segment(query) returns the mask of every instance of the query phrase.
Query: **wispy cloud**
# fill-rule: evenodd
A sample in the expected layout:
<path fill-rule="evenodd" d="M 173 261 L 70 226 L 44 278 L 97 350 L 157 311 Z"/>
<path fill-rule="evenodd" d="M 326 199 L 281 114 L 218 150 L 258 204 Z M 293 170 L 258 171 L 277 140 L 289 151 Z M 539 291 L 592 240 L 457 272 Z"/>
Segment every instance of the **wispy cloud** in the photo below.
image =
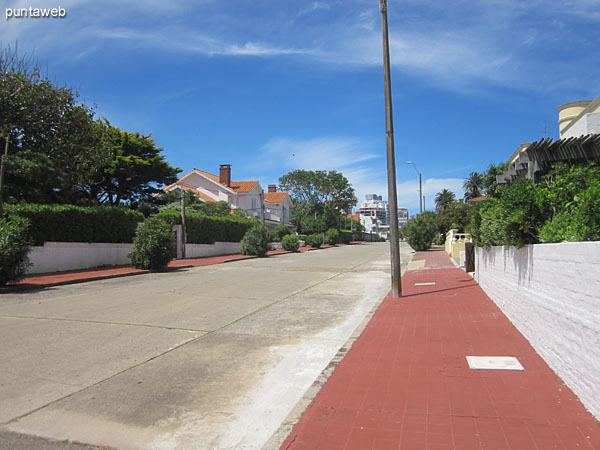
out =
<path fill-rule="evenodd" d="M 282 164 L 288 169 L 295 169 L 316 170 L 320 169 L 331 170 L 339 170 L 358 167 L 365 162 L 379 157 L 370 151 L 371 145 L 359 139 L 331 137 L 323 137 L 300 140 L 280 137 L 271 139 L 261 149 L 267 161 L 277 161 L 278 165 Z"/>

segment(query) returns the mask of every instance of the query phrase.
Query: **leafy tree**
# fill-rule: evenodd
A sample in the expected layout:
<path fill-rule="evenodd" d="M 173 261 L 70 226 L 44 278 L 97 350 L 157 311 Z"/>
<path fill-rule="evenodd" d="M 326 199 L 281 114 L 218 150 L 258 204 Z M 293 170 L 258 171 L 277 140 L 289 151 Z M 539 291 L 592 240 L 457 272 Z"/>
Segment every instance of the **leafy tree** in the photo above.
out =
<path fill-rule="evenodd" d="M 443 190 L 436 194 L 435 199 L 436 211 L 439 212 L 444 211 L 445 208 L 456 200 L 455 195 L 453 192 L 445 188 Z"/>
<path fill-rule="evenodd" d="M 403 228 L 406 239 L 410 246 L 416 251 L 423 251 L 429 249 L 434 238 L 437 232 L 435 221 L 435 213 L 430 211 L 426 211 L 424 212 L 412 217 Z"/>
<path fill-rule="evenodd" d="M 88 185 L 89 194 L 99 202 L 114 205 L 125 203 L 135 207 L 144 201 L 155 201 L 155 195 L 161 193 L 160 185 L 171 184 L 177 180 L 176 174 L 181 170 L 170 166 L 161 153 L 163 149 L 156 146 L 150 135 L 142 135 L 121 130 L 106 123 L 102 139 L 103 144 L 110 149 L 111 159 L 110 164 L 104 169 L 95 182 Z"/>
<path fill-rule="evenodd" d="M 312 233 L 316 227 L 310 226 L 308 230 L 303 230 L 303 221 L 310 216 L 320 219 L 325 216 L 326 224 L 319 228 L 326 229 L 330 226 L 339 227 L 342 212 L 348 212 L 357 201 L 352 187 L 349 182 L 342 174 L 335 171 L 321 171 L 295 170 L 279 178 L 279 186 L 280 190 L 288 191 L 293 205 L 290 214 L 291 221 L 300 228 L 301 232 Z"/>
<path fill-rule="evenodd" d="M 471 207 L 467 204 L 461 201 L 462 202 L 453 202 L 447 205 L 443 210 L 438 212 L 436 216 L 435 221 L 438 233 L 445 235 L 450 229 L 455 228 L 459 230 L 459 232 L 466 232 L 470 222 L 470 217 L 469 210 Z"/>
<path fill-rule="evenodd" d="M 465 191 L 464 199 L 467 200 L 480 196 L 484 190 L 484 181 L 482 175 L 476 172 L 471 172 L 469 177 L 464 180 L 463 184 L 463 188 Z"/>
<path fill-rule="evenodd" d="M 82 200 L 78 186 L 93 179 L 108 161 L 108 150 L 101 143 L 101 125 L 94 117 L 93 111 L 86 106 L 77 103 L 78 94 L 67 87 L 55 87 L 46 76 L 41 75 L 39 68 L 33 66 L 30 59 L 21 57 L 9 48 L 0 53 L 0 134 L 9 137 L 9 162 L 6 174 L 6 198 L 13 203 L 20 200 L 42 203 L 55 203 L 76 202 Z"/>
<path fill-rule="evenodd" d="M 488 170 L 482 174 L 485 191 L 487 196 L 498 198 L 503 188 L 503 186 L 497 184 L 496 180 L 496 176 L 501 174 L 505 172 L 508 168 L 508 163 L 501 163 L 497 165 L 490 164 Z"/>

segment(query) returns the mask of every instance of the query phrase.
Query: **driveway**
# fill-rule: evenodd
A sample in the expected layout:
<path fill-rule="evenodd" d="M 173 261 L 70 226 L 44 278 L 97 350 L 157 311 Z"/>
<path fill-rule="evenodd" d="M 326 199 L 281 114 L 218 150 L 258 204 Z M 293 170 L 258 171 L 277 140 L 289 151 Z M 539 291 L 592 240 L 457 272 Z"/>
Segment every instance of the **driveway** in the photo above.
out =
<path fill-rule="evenodd" d="M 272 436 L 347 340 L 390 290 L 388 243 L 355 245 L 191 269 L 1 295 L 0 308 L 0 448 L 15 448 L 26 439 L 13 432 L 58 440 L 129 449 L 260 449 L 266 444 L 276 446 L 280 439 Z M 409 262 L 410 249 L 402 246 L 403 266 Z"/>

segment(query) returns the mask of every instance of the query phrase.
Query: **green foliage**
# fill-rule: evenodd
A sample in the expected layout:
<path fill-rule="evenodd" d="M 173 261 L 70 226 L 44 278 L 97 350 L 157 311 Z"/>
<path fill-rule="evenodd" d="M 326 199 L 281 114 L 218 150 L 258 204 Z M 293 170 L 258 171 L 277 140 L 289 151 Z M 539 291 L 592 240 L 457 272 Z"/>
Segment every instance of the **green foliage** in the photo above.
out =
<path fill-rule="evenodd" d="M 322 235 L 318 233 L 314 233 L 307 236 L 306 237 L 306 244 L 314 248 L 320 248 L 323 243 L 323 239 Z"/>
<path fill-rule="evenodd" d="M 69 205 L 56 205 L 22 204 L 13 205 L 7 204 L 4 209 L 11 218 L 16 216 L 27 218 L 30 223 L 29 232 L 35 245 L 43 245 L 45 241 L 58 242 L 98 242 L 113 243 L 132 242 L 138 223 L 144 220 L 142 213 L 125 208 L 104 206 L 90 207 L 80 207 Z"/>
<path fill-rule="evenodd" d="M 16 51 L 9 49 L 0 52 L 0 136 L 9 135 L 9 149 L 5 183 L 5 200 L 12 203 L 23 201 L 43 203 L 56 203 L 79 202 L 82 196 L 80 186 L 92 180 L 109 160 L 109 151 L 101 144 L 102 124 L 93 118 L 94 114 L 91 108 L 77 103 L 78 94 L 67 87 L 55 87 L 47 77 L 42 75 L 39 68 L 33 66 L 30 59 L 19 57 Z"/>
<path fill-rule="evenodd" d="M 600 168 L 594 165 L 574 167 L 569 167 L 564 164 L 559 164 L 544 178 L 541 189 L 542 196 L 545 200 L 545 205 L 549 210 L 552 218 L 543 225 L 539 232 L 539 242 L 585 241 L 600 240 L 600 183 Z"/>
<path fill-rule="evenodd" d="M 451 191 L 445 188 L 443 190 L 436 194 L 435 198 L 436 212 L 441 212 L 445 210 L 448 206 L 456 201 L 455 194 Z"/>
<path fill-rule="evenodd" d="M 490 164 L 488 170 L 483 173 L 482 177 L 486 195 L 490 197 L 499 198 L 501 192 L 504 187 L 497 184 L 496 180 L 496 176 L 501 174 L 505 172 L 509 167 L 507 163 L 501 163 L 497 165 Z"/>
<path fill-rule="evenodd" d="M 404 228 L 407 241 L 412 248 L 416 251 L 423 251 L 429 249 L 437 231 L 435 220 L 435 212 L 427 211 L 412 217 Z"/>
<path fill-rule="evenodd" d="M 302 233 L 309 234 L 315 234 L 320 233 L 324 231 L 323 224 L 322 220 L 315 218 L 311 215 L 300 218 L 300 223 L 298 227 Z"/>
<path fill-rule="evenodd" d="M 291 235 L 291 234 L 283 237 L 281 243 L 282 241 L 282 248 L 288 251 L 297 252 L 300 245 L 300 241 L 297 235 Z"/>
<path fill-rule="evenodd" d="M 142 226 L 137 229 L 133 244 L 132 252 L 128 256 L 131 262 L 135 267 L 148 270 L 164 270 L 170 261 L 175 246 L 174 235 L 169 225 L 159 219 L 151 218 L 144 222 Z"/>
<path fill-rule="evenodd" d="M 337 229 L 333 228 L 329 228 L 326 232 L 325 237 L 326 243 L 330 245 L 334 245 L 338 243 L 339 239 L 339 233 Z"/>
<path fill-rule="evenodd" d="M 339 235 L 339 239 L 341 243 L 345 244 L 349 244 L 352 241 L 353 233 L 351 230 L 341 230 Z"/>
<path fill-rule="evenodd" d="M 232 209 L 232 211 L 231 215 L 238 218 L 247 218 L 247 214 L 245 210 L 240 208 L 235 208 L 237 209 Z"/>
<path fill-rule="evenodd" d="M 465 190 L 464 199 L 466 200 L 474 198 L 479 196 L 483 194 L 485 188 L 485 184 L 482 175 L 476 172 L 471 172 L 468 178 L 465 179 L 463 183 L 463 189 Z"/>
<path fill-rule="evenodd" d="M 28 254 L 30 250 L 31 242 L 28 233 L 28 228 L 29 224 L 27 220 L 17 216 L 10 219 L 0 218 L 0 286 L 10 282 L 16 282 L 23 278 L 29 265 Z"/>
<path fill-rule="evenodd" d="M 446 205 L 443 210 L 438 211 L 435 219 L 437 232 L 445 235 L 451 228 L 457 228 L 461 232 L 465 232 L 470 222 L 470 212 L 471 206 L 461 201 L 462 202 L 453 202 Z"/>
<path fill-rule="evenodd" d="M 525 245 L 538 242 L 538 230 L 545 221 L 547 216 L 543 207 L 543 196 L 537 186 L 530 180 L 520 180 L 502 190 L 498 199 L 490 198 L 481 202 L 473 207 L 471 218 L 471 232 L 475 245 L 487 248 L 491 246 L 501 245 L 521 247 Z"/>
<path fill-rule="evenodd" d="M 109 165 L 105 167 L 94 182 L 87 187 L 90 196 L 100 202 L 115 205 L 126 203 L 136 207 L 143 201 L 155 200 L 155 195 L 162 192 L 158 185 L 173 184 L 177 179 L 176 175 L 180 170 L 169 165 L 161 154 L 163 149 L 156 146 L 150 135 L 142 135 L 121 130 L 106 123 L 102 136 L 102 145 L 110 151 L 111 159 Z"/>
<path fill-rule="evenodd" d="M 331 227 L 338 227 L 342 217 L 342 212 L 348 212 L 357 201 L 352 187 L 349 182 L 342 174 L 335 171 L 318 171 L 296 170 L 280 177 L 279 182 L 280 190 L 288 191 L 293 205 L 290 212 L 290 219 L 298 228 L 301 232 L 310 234 L 320 232 Z M 324 222 L 318 225 L 311 218 Z"/>
<path fill-rule="evenodd" d="M 188 243 L 197 244 L 212 244 L 217 241 L 222 242 L 240 242 L 244 236 L 254 223 L 252 219 L 243 219 L 232 216 L 222 217 L 213 217 L 190 213 L 186 213 L 186 238 Z M 176 211 L 164 211 L 154 216 L 158 219 L 171 225 L 181 224 L 181 213 Z"/>
<path fill-rule="evenodd" d="M 281 238 L 279 236 L 274 230 L 269 230 L 268 233 L 268 241 L 271 242 L 281 242 Z"/>
<path fill-rule="evenodd" d="M 265 225 L 260 222 L 256 221 L 250 229 L 245 234 L 241 242 L 241 250 L 244 255 L 255 255 L 260 257 L 264 257 L 267 251 L 268 237 L 268 231 Z"/>
<path fill-rule="evenodd" d="M 343 221 L 344 227 L 346 230 L 350 230 L 356 233 L 359 233 L 364 232 L 364 228 L 360 221 L 354 219 L 350 217 L 345 217 Z"/>
<path fill-rule="evenodd" d="M 285 225 L 279 225 L 274 229 L 275 234 L 279 237 L 279 240 L 281 240 L 286 236 L 291 234 L 291 232 L 290 228 Z"/>
<path fill-rule="evenodd" d="M 437 245 L 444 245 L 445 243 L 445 235 L 441 233 L 436 233 L 435 237 L 434 238 L 434 243 Z"/>

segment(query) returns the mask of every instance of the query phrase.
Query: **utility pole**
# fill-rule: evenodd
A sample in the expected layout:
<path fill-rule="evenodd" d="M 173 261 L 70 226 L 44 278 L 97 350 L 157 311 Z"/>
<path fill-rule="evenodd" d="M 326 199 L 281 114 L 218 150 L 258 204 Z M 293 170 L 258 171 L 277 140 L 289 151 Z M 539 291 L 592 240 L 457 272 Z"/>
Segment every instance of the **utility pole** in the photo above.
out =
<path fill-rule="evenodd" d="M 422 191 L 422 176 L 420 172 L 419 173 L 419 184 L 420 200 L 420 212 L 422 213 L 424 209 L 424 197 Z"/>
<path fill-rule="evenodd" d="M 9 144 L 9 137 L 8 132 L 5 137 L 5 149 L 4 153 L 1 157 L 0 162 L 0 220 L 3 215 L 3 186 L 4 182 L 5 168 L 7 161 L 8 150 Z"/>
<path fill-rule="evenodd" d="M 392 298 L 399 298 L 402 296 L 401 275 L 399 241 L 398 214 L 396 177 L 392 105 L 388 28 L 387 11 L 387 5 L 386 0 L 380 0 L 380 11 L 382 15 L 382 33 L 384 77 L 385 99 L 386 123 L 386 136 L 388 183 L 388 198 L 391 216 L 390 219 L 390 242 L 391 264 Z"/>
<path fill-rule="evenodd" d="M 426 202 L 426 198 L 423 194 L 422 200 L 423 198 L 423 208 L 426 212 L 426 205 L 425 200 Z"/>
<path fill-rule="evenodd" d="M 181 193 L 181 213 L 182 231 L 181 235 L 182 247 L 182 259 L 186 258 L 186 230 L 185 207 L 185 189 L 180 185 Z"/>

